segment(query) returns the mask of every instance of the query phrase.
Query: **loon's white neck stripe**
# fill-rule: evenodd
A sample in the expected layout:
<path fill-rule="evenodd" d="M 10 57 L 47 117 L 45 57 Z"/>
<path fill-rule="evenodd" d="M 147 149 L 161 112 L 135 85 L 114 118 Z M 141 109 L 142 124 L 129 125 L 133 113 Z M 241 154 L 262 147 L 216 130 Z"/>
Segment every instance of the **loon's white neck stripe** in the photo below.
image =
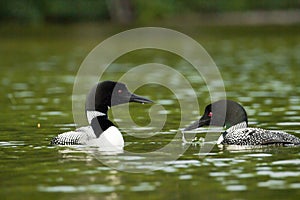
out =
<path fill-rule="evenodd" d="M 243 128 L 247 128 L 247 123 L 244 121 L 240 123 L 233 126 L 226 130 L 226 132 L 231 132 L 235 130 Z"/>
<path fill-rule="evenodd" d="M 216 144 L 218 145 L 222 143 L 224 139 L 223 132 L 218 139 Z"/>
<path fill-rule="evenodd" d="M 106 116 L 106 114 L 99 111 L 86 111 L 87 119 L 89 124 L 91 124 L 92 119 L 99 116 Z"/>

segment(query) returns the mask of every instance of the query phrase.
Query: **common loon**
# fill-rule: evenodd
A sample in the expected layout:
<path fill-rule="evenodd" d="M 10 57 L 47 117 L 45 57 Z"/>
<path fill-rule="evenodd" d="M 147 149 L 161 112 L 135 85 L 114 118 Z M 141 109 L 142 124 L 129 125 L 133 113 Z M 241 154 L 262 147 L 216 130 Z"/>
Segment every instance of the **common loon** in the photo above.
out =
<path fill-rule="evenodd" d="M 109 107 L 130 102 L 147 103 L 152 103 L 152 101 L 143 97 L 133 94 L 128 90 L 125 84 L 117 82 L 109 81 L 104 81 L 98 83 L 92 88 L 87 96 L 86 101 L 86 113 L 88 121 L 90 125 L 76 129 L 75 131 L 71 131 L 60 134 L 51 140 L 51 145 L 88 145 L 102 147 L 117 147 L 124 148 L 124 141 L 121 133 L 112 122 L 108 119 L 107 112 Z"/>
<path fill-rule="evenodd" d="M 247 115 L 245 109 L 241 105 L 234 101 L 230 100 L 220 100 L 206 106 L 205 111 L 202 117 L 197 121 L 193 123 L 184 129 L 186 131 L 195 129 L 199 127 L 210 125 L 215 126 L 222 126 L 228 129 L 218 138 L 217 144 L 238 145 L 268 145 L 272 144 L 287 145 L 300 145 L 300 139 L 293 135 L 287 133 L 283 131 L 269 130 L 258 128 L 252 128 L 248 127 L 248 122 Z"/>

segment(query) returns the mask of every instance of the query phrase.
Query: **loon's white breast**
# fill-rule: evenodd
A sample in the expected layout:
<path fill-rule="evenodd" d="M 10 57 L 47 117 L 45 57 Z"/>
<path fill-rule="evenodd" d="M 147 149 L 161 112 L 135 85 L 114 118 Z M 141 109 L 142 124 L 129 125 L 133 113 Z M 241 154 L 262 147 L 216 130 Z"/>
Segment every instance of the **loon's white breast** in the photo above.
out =
<path fill-rule="evenodd" d="M 116 126 L 111 126 L 100 135 L 99 138 L 94 138 L 86 141 L 85 144 L 91 146 L 98 146 L 106 148 L 112 147 L 124 147 L 124 140 L 122 135 L 118 128 L 114 127 Z"/>

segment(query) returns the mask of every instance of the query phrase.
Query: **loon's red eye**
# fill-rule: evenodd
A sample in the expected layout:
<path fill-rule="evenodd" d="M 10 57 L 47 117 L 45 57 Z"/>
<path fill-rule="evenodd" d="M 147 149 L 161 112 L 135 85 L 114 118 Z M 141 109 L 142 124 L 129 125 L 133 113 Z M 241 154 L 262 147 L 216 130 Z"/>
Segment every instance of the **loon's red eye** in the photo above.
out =
<path fill-rule="evenodd" d="M 213 116 L 213 113 L 211 112 L 209 112 L 208 116 L 211 117 Z"/>
<path fill-rule="evenodd" d="M 121 94 L 122 92 L 121 88 L 120 90 L 119 88 L 118 93 Z"/>

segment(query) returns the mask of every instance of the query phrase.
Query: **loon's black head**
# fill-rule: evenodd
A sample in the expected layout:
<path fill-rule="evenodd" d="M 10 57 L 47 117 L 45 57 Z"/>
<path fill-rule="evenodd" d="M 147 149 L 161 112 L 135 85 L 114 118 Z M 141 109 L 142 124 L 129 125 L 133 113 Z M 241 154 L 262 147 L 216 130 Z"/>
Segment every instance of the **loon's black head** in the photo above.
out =
<path fill-rule="evenodd" d="M 107 112 L 108 107 L 109 107 L 130 102 L 147 103 L 152 103 L 152 101 L 143 97 L 134 94 L 130 92 L 127 88 L 125 84 L 117 82 L 111 81 L 104 81 L 96 84 L 90 91 L 87 97 L 86 104 L 86 110 L 91 111 L 99 111 L 105 113 Z"/>
<path fill-rule="evenodd" d="M 242 122 L 244 122 L 248 123 L 246 111 L 245 110 L 241 105 L 234 101 L 230 100 L 220 100 L 206 106 L 205 111 L 201 118 L 197 121 L 185 128 L 184 130 L 191 130 L 195 129 L 199 127 L 211 125 L 216 126 L 226 126 L 226 128 L 228 128 Z"/>

